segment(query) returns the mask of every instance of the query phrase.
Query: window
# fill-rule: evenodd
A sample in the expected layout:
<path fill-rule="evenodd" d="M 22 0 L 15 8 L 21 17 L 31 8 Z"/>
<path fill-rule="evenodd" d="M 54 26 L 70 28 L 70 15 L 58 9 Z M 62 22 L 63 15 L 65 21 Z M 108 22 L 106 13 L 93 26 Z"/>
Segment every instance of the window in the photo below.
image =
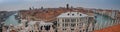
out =
<path fill-rule="evenodd" d="M 70 22 L 70 20 L 69 19 L 65 19 L 65 22 Z"/>
<path fill-rule="evenodd" d="M 68 14 L 69 16 L 69 13 Z"/>
<path fill-rule="evenodd" d="M 62 30 L 67 30 L 65 28 Z"/>
<path fill-rule="evenodd" d="M 82 30 L 85 31 L 85 29 Z"/>
<path fill-rule="evenodd" d="M 76 22 L 76 19 L 71 19 L 71 22 Z"/>
<path fill-rule="evenodd" d="M 73 30 L 75 29 L 70 29 Z"/>
<path fill-rule="evenodd" d="M 59 19 L 56 20 L 59 21 Z"/>
<path fill-rule="evenodd" d="M 77 19 L 80 21 L 81 21 L 81 18 Z"/>
<path fill-rule="evenodd" d="M 62 24 L 63 27 L 66 27 L 64 26 L 66 25 Z"/>
<path fill-rule="evenodd" d="M 79 22 L 79 26 L 82 26 L 84 24 L 80 23 Z"/>
<path fill-rule="evenodd" d="M 76 21 L 79 22 L 79 19 L 77 17 Z"/>
<path fill-rule="evenodd" d="M 80 32 L 82 32 L 81 29 Z"/>
<path fill-rule="evenodd" d="M 68 25 L 68 23 L 65 23 L 65 27 L 69 26 Z"/>
<path fill-rule="evenodd" d="M 57 26 L 60 26 L 59 22 Z"/>
<path fill-rule="evenodd" d="M 71 27 L 75 27 L 75 23 L 73 23 L 72 22 Z"/>
<path fill-rule="evenodd" d="M 74 16 L 74 14 L 71 15 Z"/>
<path fill-rule="evenodd" d="M 82 14 L 79 15 L 82 16 Z"/>
<path fill-rule="evenodd" d="M 62 21 L 63 22 L 65 22 L 63 18 Z"/>
<path fill-rule="evenodd" d="M 34 32 L 32 31 L 34 30 L 30 31 L 30 32 Z"/>

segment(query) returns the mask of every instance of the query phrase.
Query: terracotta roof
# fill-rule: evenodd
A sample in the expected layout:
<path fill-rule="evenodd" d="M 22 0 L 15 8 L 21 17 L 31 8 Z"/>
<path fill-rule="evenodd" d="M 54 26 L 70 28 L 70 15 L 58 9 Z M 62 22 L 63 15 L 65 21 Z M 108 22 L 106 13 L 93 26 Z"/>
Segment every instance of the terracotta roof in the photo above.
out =
<path fill-rule="evenodd" d="M 88 16 L 93 17 L 96 15 L 93 13 L 86 13 Z"/>
<path fill-rule="evenodd" d="M 23 16 L 20 18 L 24 19 L 29 19 L 40 20 L 51 21 L 56 19 L 56 17 L 62 13 L 69 11 L 72 11 L 79 10 L 75 12 L 80 12 L 85 14 L 85 13 L 89 12 L 84 10 L 85 9 L 70 9 L 68 10 L 64 8 L 48 8 L 46 9 L 42 9 L 44 10 L 37 9 L 24 11 L 20 11 L 20 15 Z M 28 18 L 28 17 L 29 17 L 30 18 Z"/>
<path fill-rule="evenodd" d="M 23 19 L 29 19 L 26 17 L 33 18 L 34 20 L 38 19 L 39 20 L 51 21 L 57 18 L 55 17 L 62 13 L 66 11 L 62 9 L 47 9 L 45 10 L 32 10 L 24 11 L 20 11 L 20 15 L 21 15 Z M 37 19 L 35 19 L 35 18 L 36 18 Z"/>
<path fill-rule="evenodd" d="M 99 30 L 92 31 L 95 32 L 120 32 L 120 24 L 118 25 L 117 25 L 109 27 Z"/>

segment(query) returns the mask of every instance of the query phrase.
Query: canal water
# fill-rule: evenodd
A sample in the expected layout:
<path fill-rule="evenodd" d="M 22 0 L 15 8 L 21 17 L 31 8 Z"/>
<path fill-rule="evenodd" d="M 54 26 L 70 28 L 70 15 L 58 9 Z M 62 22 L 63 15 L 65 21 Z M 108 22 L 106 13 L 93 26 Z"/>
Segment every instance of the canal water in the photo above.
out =
<path fill-rule="evenodd" d="M 108 24 L 106 23 L 110 23 L 108 22 L 112 21 L 112 19 L 106 16 L 105 16 L 98 14 L 94 14 L 96 15 L 95 20 L 97 21 L 95 26 L 103 27 L 107 27 Z M 10 24 L 14 25 L 18 25 L 19 24 L 18 20 L 15 19 L 15 15 L 18 13 L 16 13 L 12 15 L 5 21 L 5 25 L 10 25 Z"/>
<path fill-rule="evenodd" d="M 17 13 L 14 14 L 8 17 L 5 21 L 5 25 L 12 25 L 10 24 L 14 25 L 18 25 L 19 23 L 17 22 L 19 21 L 15 19 L 15 15 L 17 15 Z"/>
<path fill-rule="evenodd" d="M 108 27 L 109 26 L 110 26 L 112 21 L 115 21 L 113 19 L 107 16 L 99 14 L 95 14 L 96 17 L 95 18 L 96 22 L 97 21 L 95 26 L 99 29 Z"/>

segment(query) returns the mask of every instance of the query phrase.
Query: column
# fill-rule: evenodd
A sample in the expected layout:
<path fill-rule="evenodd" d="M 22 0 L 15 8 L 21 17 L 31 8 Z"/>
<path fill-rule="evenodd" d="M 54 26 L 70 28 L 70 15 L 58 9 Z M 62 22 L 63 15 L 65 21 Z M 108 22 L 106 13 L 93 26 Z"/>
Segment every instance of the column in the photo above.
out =
<path fill-rule="evenodd" d="M 62 19 L 63 21 L 62 17 L 59 21 L 59 22 L 60 27 L 64 27 L 62 25 Z"/>
<path fill-rule="evenodd" d="M 45 29 L 45 27 L 43 25 L 41 32 L 47 32 Z"/>
<path fill-rule="evenodd" d="M 93 31 L 93 23 L 91 23 L 90 26 L 90 28 L 91 26 L 90 31 Z"/>
<path fill-rule="evenodd" d="M 75 22 L 76 25 L 74 26 L 78 26 L 77 23 L 78 25 L 78 21 L 76 17 L 76 24 Z"/>
<path fill-rule="evenodd" d="M 63 32 L 62 27 L 58 27 L 57 32 Z"/>
<path fill-rule="evenodd" d="M 71 29 L 71 20 L 70 18 L 69 26 Z"/>
<path fill-rule="evenodd" d="M 71 28 L 69 27 L 68 26 L 66 32 L 71 32 Z"/>
<path fill-rule="evenodd" d="M 117 24 L 119 24 L 119 21 L 117 21 Z"/>
<path fill-rule="evenodd" d="M 55 32 L 51 24 L 49 32 Z"/>
<path fill-rule="evenodd" d="M 74 32 L 80 32 L 80 30 L 78 26 L 77 25 L 74 29 Z"/>
<path fill-rule="evenodd" d="M 84 23 L 83 22 L 83 26 L 82 29 L 83 27 L 82 32 L 85 32 L 86 26 L 85 28 L 86 24 Z"/>
<path fill-rule="evenodd" d="M 111 25 L 112 27 L 113 25 L 113 21 L 115 20 L 110 21 L 112 22 Z"/>

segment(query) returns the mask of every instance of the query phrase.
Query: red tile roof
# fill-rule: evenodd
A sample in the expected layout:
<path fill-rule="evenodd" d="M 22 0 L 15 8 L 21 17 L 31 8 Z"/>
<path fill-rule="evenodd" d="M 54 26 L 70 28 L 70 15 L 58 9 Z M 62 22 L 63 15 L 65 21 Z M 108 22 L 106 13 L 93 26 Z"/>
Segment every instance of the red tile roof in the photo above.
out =
<path fill-rule="evenodd" d="M 37 10 L 35 9 L 33 10 L 21 11 L 20 12 L 21 17 L 22 15 L 22 19 L 33 19 L 36 20 L 37 19 L 38 20 L 42 20 L 51 21 L 56 19 L 56 17 L 62 13 L 69 11 L 73 11 L 78 10 L 77 12 L 87 13 L 89 11 L 87 11 L 83 9 L 77 9 L 73 10 L 75 9 L 70 9 L 68 10 L 64 8 L 47 8 L 49 9 L 39 10 L 41 9 Z M 91 12 L 91 11 L 90 10 L 90 12 Z M 29 17 L 30 18 L 28 18 L 28 17 Z"/>
<path fill-rule="evenodd" d="M 117 25 L 109 27 L 99 30 L 92 31 L 95 32 L 120 32 L 120 24 L 118 25 Z"/>

